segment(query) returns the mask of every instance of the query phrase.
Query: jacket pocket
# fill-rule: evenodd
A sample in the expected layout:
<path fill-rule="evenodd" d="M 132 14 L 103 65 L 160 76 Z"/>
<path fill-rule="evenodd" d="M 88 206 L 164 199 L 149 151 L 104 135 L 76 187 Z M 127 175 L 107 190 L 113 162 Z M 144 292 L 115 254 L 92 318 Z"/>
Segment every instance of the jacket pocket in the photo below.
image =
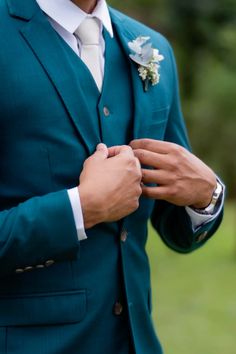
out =
<path fill-rule="evenodd" d="M 87 299 L 86 294 L 86 290 L 79 290 L 73 291 L 51 293 L 32 294 L 11 296 L 0 296 L 0 326 L 25 326 L 48 325 L 66 324 L 75 323 L 82 321 L 86 314 L 86 305 Z"/>

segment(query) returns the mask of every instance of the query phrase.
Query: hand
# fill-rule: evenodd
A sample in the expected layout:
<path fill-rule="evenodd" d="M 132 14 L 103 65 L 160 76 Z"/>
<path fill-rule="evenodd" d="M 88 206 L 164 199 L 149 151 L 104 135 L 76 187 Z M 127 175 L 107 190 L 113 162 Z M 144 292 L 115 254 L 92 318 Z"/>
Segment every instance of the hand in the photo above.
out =
<path fill-rule="evenodd" d="M 139 198 L 142 192 L 140 184 L 142 176 L 140 163 L 129 146 L 121 146 L 112 148 L 108 150 L 105 144 L 99 144 L 95 153 L 86 160 L 80 178 L 79 192 L 84 220 L 85 228 L 89 228 L 99 223 L 117 221 L 135 211 L 139 205 Z"/>
<path fill-rule="evenodd" d="M 215 175 L 211 169 L 195 156 L 182 147 L 176 144 L 160 141 L 148 139 L 133 140 L 130 145 L 134 150 L 134 154 L 139 160 L 141 164 L 152 167 L 154 169 L 142 169 L 142 179 L 143 183 L 154 183 L 159 186 L 153 187 L 143 186 L 142 190 L 144 195 L 150 198 L 164 200 L 179 206 L 191 206 L 195 208 L 204 208 L 209 205 L 217 183 Z"/>

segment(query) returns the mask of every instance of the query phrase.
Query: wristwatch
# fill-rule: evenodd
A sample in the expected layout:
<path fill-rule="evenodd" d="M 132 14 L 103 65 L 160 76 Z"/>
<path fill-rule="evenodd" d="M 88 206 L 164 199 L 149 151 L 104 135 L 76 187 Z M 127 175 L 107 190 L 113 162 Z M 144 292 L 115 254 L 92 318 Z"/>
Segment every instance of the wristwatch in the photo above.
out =
<path fill-rule="evenodd" d="M 210 204 L 205 208 L 200 209 L 194 208 L 192 208 L 194 211 L 200 214 L 205 215 L 210 215 L 214 214 L 214 211 L 216 206 L 221 199 L 223 195 L 223 186 L 219 180 L 217 178 L 217 185 L 212 196 L 212 198 Z"/>

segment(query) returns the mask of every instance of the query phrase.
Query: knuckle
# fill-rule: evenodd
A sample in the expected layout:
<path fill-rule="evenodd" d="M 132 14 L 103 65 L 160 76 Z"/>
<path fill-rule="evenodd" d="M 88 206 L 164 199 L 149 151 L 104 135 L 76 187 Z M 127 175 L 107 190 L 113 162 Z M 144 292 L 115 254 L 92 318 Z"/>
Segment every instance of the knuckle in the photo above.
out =
<path fill-rule="evenodd" d="M 127 153 L 123 155 L 126 156 L 127 160 L 129 158 L 127 157 L 132 157 L 134 155 L 133 152 L 132 148 L 129 146 L 124 146 L 122 150 L 123 152 L 127 152 Z"/>
<path fill-rule="evenodd" d="M 137 199 L 136 198 L 133 202 L 133 209 L 136 210 L 139 208 L 139 200 Z"/>
<path fill-rule="evenodd" d="M 86 159 L 83 164 L 83 167 L 86 168 L 91 160 L 90 156 L 89 158 Z"/>
<path fill-rule="evenodd" d="M 128 151 L 133 151 L 131 147 L 128 145 L 124 145 L 124 147 L 123 148 Z"/>
<path fill-rule="evenodd" d="M 137 183 L 133 191 L 134 192 L 134 196 L 138 198 L 141 194 L 142 193 L 142 189 L 140 185 L 140 183 Z"/>
<path fill-rule="evenodd" d="M 174 146 L 174 150 L 176 155 L 179 156 L 183 156 L 185 152 L 185 149 L 181 146 L 177 144 L 173 144 Z"/>
<path fill-rule="evenodd" d="M 178 154 L 179 149 L 179 145 L 174 143 L 170 143 L 169 148 L 169 150 L 173 156 L 177 156 Z"/>
<path fill-rule="evenodd" d="M 128 165 L 132 165 L 130 166 L 134 165 L 135 161 L 134 155 L 128 154 L 124 156 L 124 158 Z"/>
<path fill-rule="evenodd" d="M 151 146 L 152 140 L 151 140 L 147 138 L 143 139 L 143 146 L 142 144 L 143 148 L 147 149 Z"/>
<path fill-rule="evenodd" d="M 175 150 L 179 152 L 181 151 L 181 146 L 178 144 L 174 144 Z"/>
<path fill-rule="evenodd" d="M 142 178 L 142 174 L 139 174 L 139 172 L 136 176 L 136 181 L 138 185 L 140 185 Z"/>
<path fill-rule="evenodd" d="M 139 185 L 138 190 L 138 194 L 140 197 L 142 193 L 142 189 L 140 185 Z"/>
<path fill-rule="evenodd" d="M 137 168 L 136 171 L 136 175 L 138 180 L 141 180 L 143 176 L 142 172 L 140 168 Z"/>
<path fill-rule="evenodd" d="M 174 152 L 175 154 L 176 149 L 176 145 L 178 144 L 172 143 L 168 143 L 168 149 L 169 153 L 173 154 Z"/>
<path fill-rule="evenodd" d="M 127 163 L 127 167 L 136 173 L 138 173 L 140 169 L 140 165 L 137 165 L 137 161 L 135 157 L 133 156 L 129 156 L 128 159 Z"/>
<path fill-rule="evenodd" d="M 140 159 L 144 159 L 146 155 L 145 152 L 145 150 L 139 149 L 137 150 L 136 151 L 137 155 Z"/>

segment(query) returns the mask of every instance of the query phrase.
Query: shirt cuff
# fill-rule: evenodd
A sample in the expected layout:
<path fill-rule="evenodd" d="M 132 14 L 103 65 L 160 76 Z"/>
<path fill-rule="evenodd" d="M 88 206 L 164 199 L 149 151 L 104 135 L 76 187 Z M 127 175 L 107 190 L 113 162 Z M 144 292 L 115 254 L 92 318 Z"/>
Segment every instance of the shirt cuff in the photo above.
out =
<path fill-rule="evenodd" d="M 67 190 L 73 213 L 74 218 L 77 231 L 77 233 L 79 241 L 81 241 L 87 239 L 87 236 L 85 232 L 84 223 L 81 205 L 80 199 L 79 192 L 77 187 Z"/>
<path fill-rule="evenodd" d="M 205 224 L 210 222 L 217 218 L 218 216 L 221 212 L 223 208 L 225 196 L 225 187 L 223 183 L 221 181 L 223 189 L 223 193 L 220 204 L 218 206 L 214 213 L 215 214 L 211 214 L 207 215 L 201 214 L 189 207 L 185 207 L 185 209 L 190 218 L 192 223 L 193 231 L 196 231 L 197 229 Z"/>

